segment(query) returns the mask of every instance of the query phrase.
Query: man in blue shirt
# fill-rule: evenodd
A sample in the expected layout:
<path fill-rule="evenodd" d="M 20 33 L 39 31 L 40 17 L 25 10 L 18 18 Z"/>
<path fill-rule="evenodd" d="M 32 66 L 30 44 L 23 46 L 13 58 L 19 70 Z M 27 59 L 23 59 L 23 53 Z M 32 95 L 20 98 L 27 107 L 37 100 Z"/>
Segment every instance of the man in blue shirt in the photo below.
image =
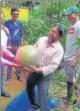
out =
<path fill-rule="evenodd" d="M 16 54 L 17 49 L 21 46 L 23 46 L 23 34 L 22 25 L 21 21 L 18 20 L 19 12 L 19 10 L 18 9 L 14 7 L 14 8 L 11 9 L 11 15 L 12 19 L 7 21 L 6 21 L 4 25 L 8 28 L 11 36 L 11 45 L 9 46 L 8 47 L 10 51 L 14 54 Z M 7 83 L 9 84 L 11 79 L 12 71 L 12 67 L 8 67 L 7 74 Z M 18 80 L 22 81 L 20 74 L 20 71 L 16 70 L 15 74 L 16 74 Z"/>

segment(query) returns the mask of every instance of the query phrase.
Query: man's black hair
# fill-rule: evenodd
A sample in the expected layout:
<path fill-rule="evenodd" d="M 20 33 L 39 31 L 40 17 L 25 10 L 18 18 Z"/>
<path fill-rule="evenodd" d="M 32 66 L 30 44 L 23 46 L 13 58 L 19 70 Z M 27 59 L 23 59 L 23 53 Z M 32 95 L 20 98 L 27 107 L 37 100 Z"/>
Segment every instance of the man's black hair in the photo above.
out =
<path fill-rule="evenodd" d="M 12 8 L 11 9 L 11 13 L 15 12 L 13 11 L 18 11 L 19 12 L 18 8 L 14 7 Z"/>
<path fill-rule="evenodd" d="M 66 33 L 66 28 L 64 24 L 59 24 L 58 28 L 59 30 L 59 36 L 64 36 Z"/>

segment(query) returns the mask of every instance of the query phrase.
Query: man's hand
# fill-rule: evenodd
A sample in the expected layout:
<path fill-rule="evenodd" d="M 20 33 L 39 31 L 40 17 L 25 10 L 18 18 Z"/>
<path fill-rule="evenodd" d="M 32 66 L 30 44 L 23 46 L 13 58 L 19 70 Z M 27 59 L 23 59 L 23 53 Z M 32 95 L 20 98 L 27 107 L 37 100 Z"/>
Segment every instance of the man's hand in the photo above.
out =
<path fill-rule="evenodd" d="M 39 68 L 37 68 L 34 66 L 30 66 L 28 67 L 24 67 L 24 70 L 28 72 L 42 72 L 42 70 L 39 66 Z"/>
<path fill-rule="evenodd" d="M 77 59 L 73 59 L 71 65 L 70 66 L 71 68 L 75 68 L 77 63 Z"/>
<path fill-rule="evenodd" d="M 74 68 L 76 66 L 77 62 L 80 57 L 80 50 L 72 61 L 71 67 Z"/>
<path fill-rule="evenodd" d="M 12 67 L 18 68 L 21 68 L 21 65 L 20 65 L 14 63 L 13 62 Z"/>

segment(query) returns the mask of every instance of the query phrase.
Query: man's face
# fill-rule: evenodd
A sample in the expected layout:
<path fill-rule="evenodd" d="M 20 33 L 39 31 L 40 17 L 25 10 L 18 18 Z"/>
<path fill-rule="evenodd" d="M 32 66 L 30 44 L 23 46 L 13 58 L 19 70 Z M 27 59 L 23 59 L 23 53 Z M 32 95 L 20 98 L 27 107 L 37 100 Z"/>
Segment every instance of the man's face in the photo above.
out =
<path fill-rule="evenodd" d="M 53 27 L 50 32 L 48 38 L 48 42 L 50 43 L 55 42 L 58 37 L 59 37 L 59 33 L 57 27 Z"/>
<path fill-rule="evenodd" d="M 73 13 L 69 15 L 68 14 L 67 18 L 71 24 L 74 20 L 78 19 L 77 18 L 77 14 L 75 13 Z"/>
<path fill-rule="evenodd" d="M 11 14 L 13 20 L 17 20 L 17 19 L 19 15 L 19 11 L 13 11 Z"/>

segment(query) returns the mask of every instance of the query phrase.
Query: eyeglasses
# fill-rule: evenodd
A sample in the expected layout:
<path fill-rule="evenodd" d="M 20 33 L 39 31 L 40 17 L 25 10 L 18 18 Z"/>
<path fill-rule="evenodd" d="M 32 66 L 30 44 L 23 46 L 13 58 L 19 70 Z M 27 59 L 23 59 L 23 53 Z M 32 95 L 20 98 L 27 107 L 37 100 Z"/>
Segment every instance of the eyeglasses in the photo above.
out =
<path fill-rule="evenodd" d="M 20 14 L 16 13 L 12 13 L 12 15 L 15 15 L 13 16 L 17 15 L 18 16 Z"/>

